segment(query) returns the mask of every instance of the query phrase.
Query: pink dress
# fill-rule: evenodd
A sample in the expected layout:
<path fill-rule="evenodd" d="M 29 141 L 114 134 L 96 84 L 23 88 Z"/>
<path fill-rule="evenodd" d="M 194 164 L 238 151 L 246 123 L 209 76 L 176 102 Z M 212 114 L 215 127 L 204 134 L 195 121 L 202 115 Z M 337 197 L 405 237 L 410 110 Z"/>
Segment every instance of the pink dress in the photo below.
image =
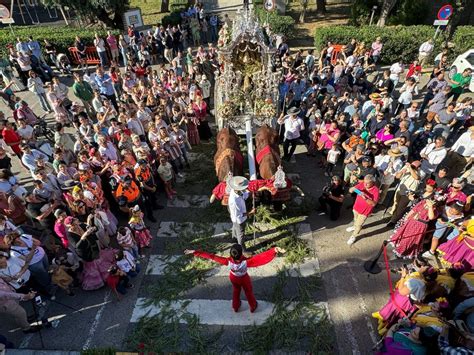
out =
<path fill-rule="evenodd" d="M 444 253 L 443 260 L 451 264 L 458 262 L 460 262 L 468 268 L 466 269 L 474 269 L 474 238 L 467 235 L 465 235 L 455 238 L 454 238 L 443 244 L 437 249 Z"/>
<path fill-rule="evenodd" d="M 145 225 L 142 218 L 141 217 L 138 221 L 136 218 L 132 218 L 129 222 L 129 225 L 134 234 L 136 241 L 140 248 L 147 247 L 150 245 L 152 239 L 152 235 L 148 229 Z"/>
<path fill-rule="evenodd" d="M 398 290 L 395 290 L 393 300 L 392 300 L 391 296 L 386 304 L 379 312 L 382 317 L 387 324 L 387 328 L 396 323 L 400 319 L 404 317 L 400 309 L 404 311 L 407 315 L 417 308 L 413 305 L 408 296 L 404 296 L 400 294 Z"/>
<path fill-rule="evenodd" d="M 394 138 L 395 137 L 391 134 L 384 134 L 384 130 L 383 128 L 377 132 L 376 135 L 376 139 L 381 142 L 385 142 L 386 141 Z"/>

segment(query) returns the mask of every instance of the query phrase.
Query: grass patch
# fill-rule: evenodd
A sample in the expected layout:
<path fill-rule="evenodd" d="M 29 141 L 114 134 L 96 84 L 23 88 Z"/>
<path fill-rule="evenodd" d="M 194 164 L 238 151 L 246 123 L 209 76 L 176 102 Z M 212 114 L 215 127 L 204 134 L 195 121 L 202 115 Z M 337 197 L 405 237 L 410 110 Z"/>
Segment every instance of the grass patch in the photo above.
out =
<path fill-rule="evenodd" d="M 153 317 L 145 317 L 141 319 L 130 335 L 128 343 L 133 349 L 145 354 L 156 353 L 182 352 L 202 354 L 205 353 L 216 353 L 218 341 L 222 333 L 222 329 L 218 332 L 214 334 L 205 334 L 202 325 L 200 325 L 198 317 L 189 313 L 184 310 L 188 303 L 183 303 L 181 310 L 173 309 L 169 303 L 162 305 L 161 312 Z M 187 325 L 181 325 L 184 321 Z"/>
<path fill-rule="evenodd" d="M 300 301 L 289 300 L 284 298 L 283 290 L 288 280 L 289 275 L 287 270 L 280 270 L 278 278 L 272 289 L 272 300 L 275 305 L 274 313 L 261 325 L 255 325 L 246 329 L 242 334 L 240 345 L 242 351 L 250 351 L 257 354 L 269 353 L 273 350 L 286 351 L 294 351 L 303 349 L 316 354 L 330 354 L 334 352 L 334 340 L 332 326 L 328 318 L 325 307 L 312 303 L 312 290 L 315 284 L 305 281 L 299 282 L 295 295 Z"/>
<path fill-rule="evenodd" d="M 143 21 L 145 25 L 156 25 L 157 23 L 161 23 L 163 17 L 169 14 L 169 12 L 165 13 L 161 13 L 161 6 L 162 0 L 130 0 L 130 8 L 140 8 L 141 10 Z"/>

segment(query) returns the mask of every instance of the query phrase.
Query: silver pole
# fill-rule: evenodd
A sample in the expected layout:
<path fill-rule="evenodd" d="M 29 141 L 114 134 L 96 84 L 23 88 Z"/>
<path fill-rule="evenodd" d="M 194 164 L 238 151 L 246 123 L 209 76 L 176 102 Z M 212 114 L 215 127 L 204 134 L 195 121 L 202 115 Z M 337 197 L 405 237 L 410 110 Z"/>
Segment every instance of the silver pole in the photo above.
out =
<path fill-rule="evenodd" d="M 247 151 L 248 159 L 250 178 L 250 180 L 256 180 L 257 178 L 256 173 L 256 169 L 254 151 L 253 143 L 252 124 L 252 118 L 251 116 L 247 116 L 245 123 L 246 137 L 248 152 Z"/>

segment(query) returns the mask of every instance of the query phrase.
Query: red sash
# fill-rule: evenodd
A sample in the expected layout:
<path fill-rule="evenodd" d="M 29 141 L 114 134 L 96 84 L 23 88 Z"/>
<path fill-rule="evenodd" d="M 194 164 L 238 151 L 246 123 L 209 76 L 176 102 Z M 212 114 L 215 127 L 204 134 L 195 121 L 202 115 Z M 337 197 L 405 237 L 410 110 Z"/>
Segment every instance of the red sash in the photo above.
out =
<path fill-rule="evenodd" d="M 260 164 L 264 157 L 272 152 L 271 147 L 270 145 L 266 145 L 257 155 L 256 158 L 257 164 Z"/>

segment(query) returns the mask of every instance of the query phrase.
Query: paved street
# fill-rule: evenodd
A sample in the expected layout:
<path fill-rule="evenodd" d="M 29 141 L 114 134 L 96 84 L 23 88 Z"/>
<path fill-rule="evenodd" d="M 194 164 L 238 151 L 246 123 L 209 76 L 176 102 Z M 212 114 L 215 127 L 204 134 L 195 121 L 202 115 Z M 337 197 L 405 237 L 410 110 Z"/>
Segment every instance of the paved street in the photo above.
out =
<path fill-rule="evenodd" d="M 213 349 L 218 353 L 242 351 L 242 332 L 249 329 L 253 323 L 260 325 L 269 319 L 275 305 L 275 292 L 280 291 L 279 297 L 291 308 L 293 304 L 304 301 L 301 290 L 309 290 L 311 309 L 319 311 L 315 319 L 323 321 L 327 315 L 333 329 L 323 329 L 325 322 L 321 322 L 321 343 L 326 353 L 353 354 L 368 354 L 378 339 L 376 325 L 370 314 L 384 304 L 390 294 L 385 271 L 376 275 L 367 274 L 362 267 L 363 262 L 373 257 L 388 236 L 382 209 L 369 218 L 364 229 L 363 238 L 350 247 L 345 243 L 350 234 L 345 231 L 352 219 L 351 198 L 346 199 L 340 220 L 336 222 L 329 221 L 328 217 L 306 209 L 294 202 L 288 206 L 287 211 L 291 216 L 304 216 L 303 220 L 279 228 L 290 232 L 310 246 L 314 253 L 301 264 L 293 267 L 284 276 L 278 270 L 286 265 L 280 257 L 267 266 L 250 271 L 259 307 L 255 314 L 250 314 L 244 297 L 240 313 L 233 313 L 230 304 L 232 294 L 226 269 L 213 267 L 201 280 L 188 268 L 184 274 L 200 281 L 195 285 L 191 285 L 172 302 L 156 302 L 157 295 L 169 295 L 177 283 L 187 282 L 183 279 L 172 280 L 175 266 L 181 261 L 190 262 L 180 254 L 191 245 L 199 245 L 202 235 L 204 246 L 214 242 L 219 250 L 227 250 L 230 240 L 226 233 L 228 220 L 224 207 L 209 206 L 207 198 L 214 183 L 202 170 L 209 166 L 212 173 L 212 145 L 197 148 L 193 155 L 192 167 L 178 184 L 179 199 L 168 204 L 163 195 L 159 203 L 167 207 L 155 213 L 159 223 L 149 224 L 154 240 L 142 264 L 142 272 L 133 282 L 135 287 L 120 301 L 106 288 L 90 292 L 78 290 L 73 298 L 58 292 L 57 302 L 47 302 L 46 306 L 40 308 L 40 316 L 60 320 L 57 328 L 26 336 L 19 330 L 12 330 L 8 322 L 0 322 L 0 334 L 4 334 L 22 349 L 76 350 L 111 347 L 120 350 L 134 350 L 132 337 L 142 316 L 150 317 L 156 314 L 166 314 L 170 323 L 169 328 L 175 327 L 176 341 L 180 350 L 189 350 L 188 344 L 196 345 L 193 335 L 196 328 L 189 317 L 194 315 L 199 318 L 201 335 L 208 340 L 211 335 L 219 335 Z M 305 147 L 298 147 L 296 161 L 285 165 L 285 170 L 293 174 L 293 180 L 298 180 L 304 193 L 303 206 L 312 206 L 328 180 L 317 166 L 317 158 L 307 157 Z M 281 237 L 273 233 L 271 224 L 266 223 L 258 234 L 258 242 L 264 241 L 269 244 Z M 26 181 L 32 180 L 16 161 L 14 170 Z M 36 102 L 29 92 L 17 94 L 31 103 Z M 308 344 L 303 342 L 297 350 L 304 351 L 308 349 Z M 291 213 L 299 209 L 307 214 Z M 277 289 L 283 277 L 283 289 Z M 427 84 L 425 75 L 421 84 Z M 39 105 L 32 105 L 37 112 Z M 1 102 L 0 111 L 5 109 Z"/>

